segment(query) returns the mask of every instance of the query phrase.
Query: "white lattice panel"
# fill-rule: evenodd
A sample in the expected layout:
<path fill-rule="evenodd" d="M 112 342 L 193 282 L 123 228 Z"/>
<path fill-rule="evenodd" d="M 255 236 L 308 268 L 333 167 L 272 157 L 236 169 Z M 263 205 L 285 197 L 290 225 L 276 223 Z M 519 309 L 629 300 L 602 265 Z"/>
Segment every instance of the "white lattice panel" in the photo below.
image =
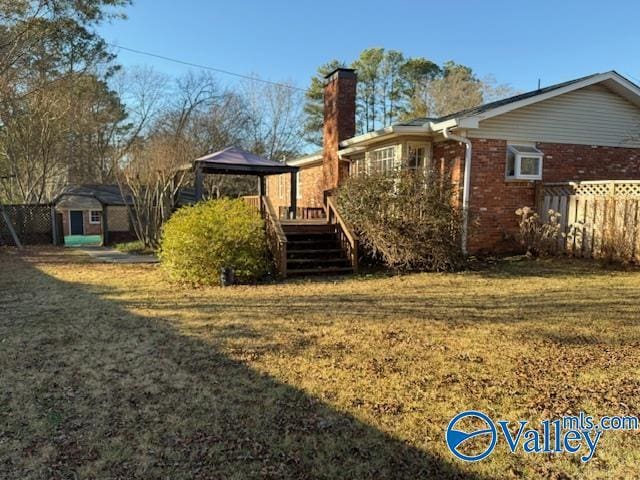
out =
<path fill-rule="evenodd" d="M 640 181 L 584 181 L 586 182 L 553 183 L 544 185 L 544 195 L 549 196 L 581 195 L 582 196 L 606 196 L 629 197 L 640 197 Z"/>

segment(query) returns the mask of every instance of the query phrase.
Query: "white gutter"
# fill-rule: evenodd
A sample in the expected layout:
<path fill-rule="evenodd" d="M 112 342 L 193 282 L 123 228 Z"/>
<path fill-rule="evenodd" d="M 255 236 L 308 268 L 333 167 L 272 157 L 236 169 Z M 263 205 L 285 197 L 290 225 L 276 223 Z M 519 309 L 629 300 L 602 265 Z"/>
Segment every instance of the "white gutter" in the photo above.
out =
<path fill-rule="evenodd" d="M 390 126 L 371 132 L 353 137 L 340 142 L 339 147 L 344 148 L 354 145 L 364 145 L 368 142 L 381 139 L 381 137 L 392 138 L 399 135 L 409 135 L 413 134 L 418 135 L 430 132 L 428 124 L 418 126 L 407 126 L 400 125 Z"/>
<path fill-rule="evenodd" d="M 463 196 L 463 215 L 462 238 L 462 250 L 465 255 L 468 253 L 467 248 L 468 224 L 469 216 L 470 188 L 471 162 L 472 152 L 472 142 L 467 138 L 462 136 L 454 135 L 448 132 L 448 127 L 442 131 L 444 137 L 449 140 L 458 141 L 466 144 L 464 171 Z"/>

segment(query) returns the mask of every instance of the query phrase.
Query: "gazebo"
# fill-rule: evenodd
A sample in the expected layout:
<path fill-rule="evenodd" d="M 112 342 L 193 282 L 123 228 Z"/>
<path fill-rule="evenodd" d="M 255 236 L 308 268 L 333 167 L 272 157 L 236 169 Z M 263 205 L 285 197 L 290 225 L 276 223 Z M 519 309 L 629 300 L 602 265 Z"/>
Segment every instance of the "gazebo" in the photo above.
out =
<path fill-rule="evenodd" d="M 209 154 L 194 160 L 193 165 L 195 172 L 195 197 L 197 202 L 203 198 L 203 182 L 205 174 L 252 175 L 257 176 L 259 180 L 258 185 L 258 197 L 265 195 L 265 177 L 269 175 L 291 174 L 290 213 L 293 219 L 296 214 L 296 202 L 297 196 L 295 174 L 299 171 L 298 167 L 288 165 L 267 159 L 235 147 L 229 147 L 223 150 Z"/>

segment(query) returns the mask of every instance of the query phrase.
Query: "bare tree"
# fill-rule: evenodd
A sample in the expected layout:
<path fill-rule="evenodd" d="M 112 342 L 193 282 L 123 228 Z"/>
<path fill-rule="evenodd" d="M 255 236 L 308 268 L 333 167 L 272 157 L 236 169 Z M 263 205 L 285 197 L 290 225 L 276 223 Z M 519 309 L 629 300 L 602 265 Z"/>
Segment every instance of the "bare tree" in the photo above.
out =
<path fill-rule="evenodd" d="M 194 120 L 200 114 L 210 109 L 212 104 L 220 94 L 219 88 L 211 75 L 207 74 L 197 75 L 189 74 L 176 80 L 166 93 L 172 100 L 165 103 L 160 111 L 153 115 L 153 122 L 149 126 L 144 139 L 137 136 L 128 143 L 129 147 L 118 161 L 117 169 L 118 173 L 117 178 L 122 194 L 131 198 L 130 212 L 136 234 L 146 246 L 157 248 L 160 240 L 161 227 L 175 209 L 179 190 L 183 187 L 188 177 L 187 171 L 182 168 L 200 153 L 196 139 L 190 135 L 190 128 Z M 137 109 L 141 118 L 148 118 L 149 108 L 139 105 L 131 108 Z M 151 101 L 139 91 L 138 96 L 140 103 Z"/>
<path fill-rule="evenodd" d="M 241 91 L 244 98 L 248 117 L 247 132 L 247 143 L 244 147 L 250 149 L 256 153 L 277 161 L 298 154 L 303 145 L 304 122 L 303 113 L 303 94 L 299 91 L 284 84 L 266 84 L 255 81 L 246 81 Z"/>
<path fill-rule="evenodd" d="M 180 170 L 172 160 L 176 156 L 181 156 L 180 145 L 170 139 L 157 137 L 147 142 L 142 142 L 131 149 L 128 154 L 129 160 L 125 166 L 119 170 L 117 176 L 119 185 L 124 197 L 132 199 L 129 208 L 133 227 L 137 237 L 148 247 L 157 248 L 160 240 L 161 227 L 175 209 L 177 197 L 180 189 L 183 185 L 187 172 Z"/>

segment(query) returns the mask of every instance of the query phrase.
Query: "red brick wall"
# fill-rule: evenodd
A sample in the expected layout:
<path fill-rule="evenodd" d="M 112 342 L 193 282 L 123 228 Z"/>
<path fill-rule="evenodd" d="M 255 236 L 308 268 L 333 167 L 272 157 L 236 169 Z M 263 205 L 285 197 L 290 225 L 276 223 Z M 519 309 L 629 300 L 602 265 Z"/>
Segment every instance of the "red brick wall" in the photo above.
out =
<path fill-rule="evenodd" d="M 472 139 L 472 154 L 470 210 L 474 222 L 470 227 L 470 235 L 468 239 L 468 250 L 472 253 L 487 251 L 496 252 L 512 250 L 516 248 L 514 237 L 517 230 L 517 218 L 514 212 L 519 208 L 525 206 L 534 206 L 535 192 L 534 182 L 510 181 L 505 180 L 507 142 L 502 140 Z"/>
<path fill-rule="evenodd" d="M 323 203 L 323 165 L 319 163 L 306 167 L 301 167 L 299 171 L 301 191 L 297 200 L 298 207 L 320 207 Z M 282 198 L 279 197 L 278 183 L 280 175 L 267 176 L 267 194 L 275 208 L 277 209 L 281 206 L 290 206 L 290 174 L 284 174 L 284 193 Z"/>
<path fill-rule="evenodd" d="M 472 139 L 473 150 L 472 163 L 470 208 L 478 223 L 469 239 L 468 246 L 470 252 L 487 251 L 507 251 L 515 249 L 514 237 L 517 232 L 517 221 L 515 210 L 523 206 L 534 206 L 535 198 L 535 186 L 534 182 L 506 181 L 505 176 L 507 142 L 503 140 L 481 139 Z M 543 182 L 557 182 L 577 180 L 611 180 L 640 179 L 640 149 L 544 143 L 538 143 L 538 148 L 545 153 L 543 164 Z"/>
<path fill-rule="evenodd" d="M 455 196 L 459 202 L 461 202 L 465 149 L 464 143 L 456 142 L 442 142 L 433 144 L 433 162 L 432 167 L 443 174 L 450 174 L 454 187 L 458 189 L 459 194 Z"/>
<path fill-rule="evenodd" d="M 640 179 L 640 149 L 598 146 L 539 143 L 538 148 L 545 153 L 543 168 L 543 181 L 548 182 L 553 182 L 575 180 L 619 180 Z"/>

